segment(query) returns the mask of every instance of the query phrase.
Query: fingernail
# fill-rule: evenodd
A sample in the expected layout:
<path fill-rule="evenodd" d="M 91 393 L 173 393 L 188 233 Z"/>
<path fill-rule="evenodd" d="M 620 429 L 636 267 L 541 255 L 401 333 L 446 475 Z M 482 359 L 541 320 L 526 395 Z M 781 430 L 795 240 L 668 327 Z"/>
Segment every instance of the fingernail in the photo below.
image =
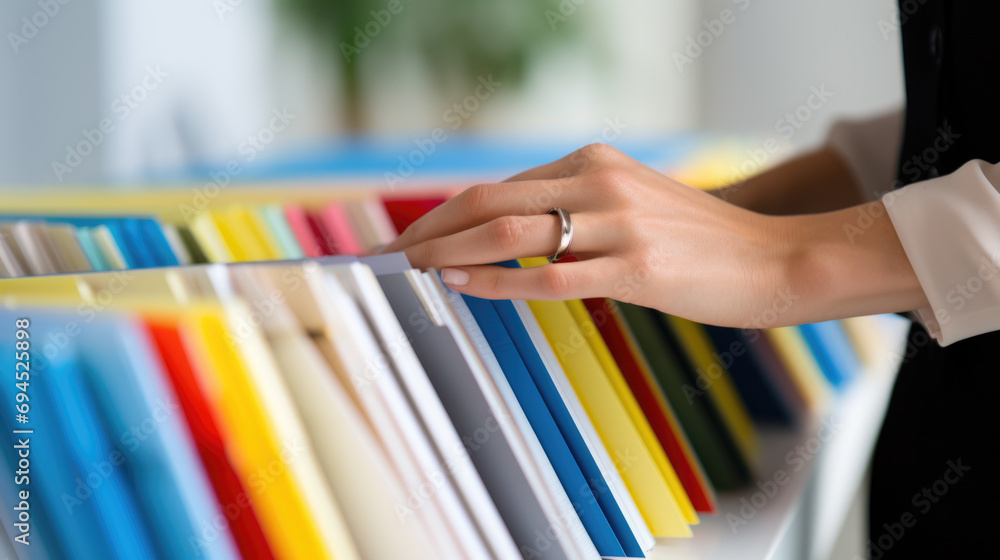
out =
<path fill-rule="evenodd" d="M 467 272 L 459 269 L 449 268 L 445 268 L 441 272 L 442 281 L 448 285 L 459 286 L 463 286 L 467 284 L 470 277 Z"/>

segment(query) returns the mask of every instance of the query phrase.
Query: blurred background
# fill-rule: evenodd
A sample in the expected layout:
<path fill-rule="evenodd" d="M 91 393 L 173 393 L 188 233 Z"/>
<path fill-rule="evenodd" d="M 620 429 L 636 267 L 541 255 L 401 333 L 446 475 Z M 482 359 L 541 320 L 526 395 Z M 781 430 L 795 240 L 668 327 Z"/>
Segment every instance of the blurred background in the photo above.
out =
<path fill-rule="evenodd" d="M 738 179 L 736 169 L 753 158 L 746 153 L 773 137 L 782 148 L 759 167 L 822 142 L 832 122 L 840 118 L 867 116 L 902 104 L 902 81 L 897 8 L 893 0 L 500 0 L 20 0 L 0 3 L 0 80 L 0 186 L 113 184 L 135 189 L 153 181 L 209 174 L 235 161 L 240 167 L 306 158 L 349 165 L 352 159 L 381 150 L 366 171 L 373 174 L 397 173 L 429 153 L 467 146 L 525 148 L 521 161 L 545 160 L 595 140 L 614 144 L 666 170 L 681 168 L 715 146 L 729 155 L 714 180 Z M 840 532 L 838 557 L 863 548 L 864 498 L 859 494 L 846 526 L 823 529 Z"/>
<path fill-rule="evenodd" d="M 191 168 L 285 157 L 360 139 L 389 139 L 409 150 L 441 128 L 447 139 L 477 137 L 515 144 L 526 140 L 568 148 L 596 140 L 622 145 L 707 131 L 755 142 L 774 136 L 786 152 L 820 142 L 833 119 L 874 113 L 901 104 L 902 83 L 896 6 L 891 0 L 823 2 L 811 0 L 214 0 L 25 0 L 0 4 L 0 25 L 6 44 L 0 50 L 0 185 L 117 182 L 127 185 Z M 816 91 L 825 93 L 806 112 L 801 110 Z"/>

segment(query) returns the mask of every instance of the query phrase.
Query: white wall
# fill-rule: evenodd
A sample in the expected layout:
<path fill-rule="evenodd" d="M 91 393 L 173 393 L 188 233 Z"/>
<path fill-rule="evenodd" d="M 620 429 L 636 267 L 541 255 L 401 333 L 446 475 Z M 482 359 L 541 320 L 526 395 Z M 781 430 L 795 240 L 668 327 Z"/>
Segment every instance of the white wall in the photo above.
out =
<path fill-rule="evenodd" d="M 268 0 L 241 0 L 232 12 L 218 13 L 211 2 L 184 0 L 160 2 L 58 0 L 45 5 L 60 7 L 27 43 L 11 47 L 9 33 L 21 33 L 22 17 L 45 19 L 37 2 L 4 2 L 0 8 L 0 30 L 6 39 L 0 47 L 0 74 L 5 82 L 0 91 L 0 181 L 6 184 L 31 183 L 82 183 L 137 176 L 201 161 L 221 161 L 236 153 L 240 142 L 267 124 L 268 113 L 274 105 L 269 67 L 272 43 Z"/>
<path fill-rule="evenodd" d="M 489 98 L 463 127 L 510 135 L 571 137 L 586 141 L 602 128 L 604 119 L 617 119 L 628 124 L 631 134 L 697 127 L 698 82 L 696 74 L 674 75 L 668 53 L 675 37 L 698 20 L 698 3 L 691 0 L 631 0 L 623 3 L 610 0 L 565 0 L 566 6 L 574 6 L 566 22 L 556 24 L 577 26 L 580 44 L 566 44 L 537 58 L 530 66 L 526 82 L 517 87 L 505 85 Z M 452 93 L 443 93 L 429 81 L 426 63 L 375 39 L 360 59 L 363 66 L 365 83 L 369 90 L 367 122 L 376 134 L 420 133 L 442 125 L 442 111 L 472 92 L 476 84 L 459 85 Z M 313 88 L 314 80 L 335 81 L 324 68 L 311 76 L 299 74 L 300 92 Z M 544 11 L 538 10 L 537 17 L 545 18 Z M 281 48 L 288 48 L 283 39 Z"/>
<path fill-rule="evenodd" d="M 34 2 L 0 2 L 0 103 L 0 182 L 7 184 L 54 180 L 50 164 L 53 159 L 63 157 L 66 145 L 76 140 L 83 128 L 95 126 L 98 121 L 99 86 L 103 73 L 99 52 L 100 26 L 100 11 L 94 3 L 76 1 L 62 7 L 51 17 Z M 100 158 L 92 157 L 80 163 L 78 174 L 93 178 L 101 173 Z"/>
<path fill-rule="evenodd" d="M 512 133 L 526 130 L 529 134 L 572 135 L 586 142 L 602 127 L 605 119 L 618 119 L 628 126 L 628 134 L 643 134 L 697 127 L 698 80 L 694 74 L 678 76 L 672 72 L 672 64 L 667 54 L 675 37 L 698 19 L 698 3 L 687 0 L 585 0 L 578 10 L 585 26 L 582 34 L 590 39 L 589 51 L 579 46 L 569 46 L 540 60 L 525 90 L 502 99 L 490 108 L 479 125 Z"/>
<path fill-rule="evenodd" d="M 107 69 L 102 87 L 102 110 L 119 125 L 119 129 L 108 137 L 105 172 L 108 177 L 132 177 L 151 170 L 175 169 L 193 161 L 211 161 L 231 157 L 248 134 L 254 134 L 264 125 L 271 106 L 270 76 L 265 63 L 269 59 L 271 32 L 268 2 L 261 0 L 244 0 L 230 3 L 232 10 L 217 10 L 216 5 L 225 5 L 226 1 L 174 0 L 167 2 L 136 2 L 132 0 L 103 0 L 102 63 Z M 157 81 L 156 88 L 126 113 L 113 100 L 132 93 L 145 79 L 148 86 Z M 165 75 L 161 79 L 147 80 L 148 69 L 158 69 Z"/>
<path fill-rule="evenodd" d="M 830 123 L 839 116 L 867 114 L 902 105 L 903 93 L 900 46 L 898 32 L 893 25 L 896 4 L 891 0 L 838 0 L 834 2 L 814 0 L 703 0 L 702 20 L 716 19 L 724 8 L 732 10 L 736 17 L 695 62 L 702 70 L 699 105 L 699 121 L 703 127 L 714 130 L 747 132 L 754 135 L 771 134 L 778 120 L 807 102 L 811 88 L 825 85 L 833 94 L 791 137 L 792 143 L 802 145 L 821 140 Z"/>
<path fill-rule="evenodd" d="M 67 146 L 75 146 L 106 117 L 116 126 L 97 149 L 62 179 L 70 183 L 131 177 L 195 162 L 222 162 L 238 156 L 241 143 L 266 126 L 273 108 L 287 107 L 297 118 L 267 147 L 270 154 L 341 134 L 343 130 L 335 57 L 312 52 L 303 32 L 285 24 L 270 0 L 72 1 L 15 54 L 8 43 L 0 46 L 0 174 L 0 183 L 56 182 L 52 162 L 65 163 Z M 892 0 L 821 2 L 814 0 L 566 0 L 574 9 L 570 22 L 580 27 L 581 41 L 535 59 L 523 88 L 501 87 L 463 127 L 513 137 L 556 137 L 584 143 L 594 138 L 608 119 L 618 119 L 635 136 L 691 129 L 706 129 L 766 136 L 784 114 L 806 102 L 811 87 L 824 86 L 835 94 L 790 139 L 797 144 L 816 142 L 836 115 L 871 112 L 901 102 L 901 77 L 897 37 L 884 38 L 877 21 L 891 21 Z M 368 120 L 375 134 L 408 136 L 442 125 L 442 110 L 468 93 L 460 87 L 444 95 L 428 81 L 427 72 L 415 60 L 391 63 L 396 53 L 376 41 L 364 55 L 369 96 Z M 691 62 L 679 68 L 676 58 L 724 8 L 736 16 Z M 168 75 L 125 117 L 114 101 L 133 90 L 157 64 Z M 39 11 L 36 2 L 0 3 L 0 32 L 19 32 L 22 18 Z M 220 14 L 214 6 L 229 2 L 234 9 Z"/>

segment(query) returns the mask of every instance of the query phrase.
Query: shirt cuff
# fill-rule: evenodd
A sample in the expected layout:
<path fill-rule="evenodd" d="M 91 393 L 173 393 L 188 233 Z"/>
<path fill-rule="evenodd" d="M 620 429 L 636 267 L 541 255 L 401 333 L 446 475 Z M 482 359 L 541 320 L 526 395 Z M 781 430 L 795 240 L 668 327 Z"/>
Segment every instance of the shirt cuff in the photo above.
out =
<path fill-rule="evenodd" d="M 1000 191 L 1000 166 L 973 159 L 950 175 L 916 183 L 885 194 L 882 198 L 893 226 L 931 306 L 916 310 L 917 317 L 940 345 L 945 346 L 966 338 L 1000 329 Z"/>

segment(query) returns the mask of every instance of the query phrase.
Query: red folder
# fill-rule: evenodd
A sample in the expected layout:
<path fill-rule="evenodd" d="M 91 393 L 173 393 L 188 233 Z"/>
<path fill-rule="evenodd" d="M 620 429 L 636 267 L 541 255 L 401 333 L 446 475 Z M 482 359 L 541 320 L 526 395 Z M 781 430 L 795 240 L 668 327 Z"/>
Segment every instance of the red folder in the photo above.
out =
<path fill-rule="evenodd" d="M 718 512 L 714 492 L 677 421 L 670 422 L 669 417 L 673 416 L 668 403 L 657 385 L 633 336 L 611 300 L 600 298 L 592 298 L 583 300 L 610 351 L 667 456 L 696 511 L 713 514 Z"/>
<path fill-rule="evenodd" d="M 383 202 L 395 227 L 400 234 L 410 225 L 425 214 L 434 208 L 445 202 L 448 199 L 442 196 L 437 197 L 417 198 L 383 198 Z"/>
<path fill-rule="evenodd" d="M 330 254 L 323 252 L 320 241 L 316 236 L 314 229 L 304 208 L 298 205 L 286 205 L 284 208 L 285 217 L 302 250 L 303 254 L 309 258 L 324 256 Z"/>
<path fill-rule="evenodd" d="M 273 554 L 250 503 L 250 497 L 240 480 L 226 454 L 223 441 L 212 414 L 210 406 L 202 393 L 185 349 L 181 335 L 176 325 L 166 322 L 147 320 L 146 325 L 156 345 L 181 404 L 182 409 L 205 468 L 241 555 L 244 559 L 273 560 Z"/>
<path fill-rule="evenodd" d="M 355 255 L 362 253 L 362 247 L 348 214 L 341 204 L 335 202 L 328 205 L 318 216 L 316 222 L 320 225 L 329 241 L 329 245 L 334 254 Z"/>

